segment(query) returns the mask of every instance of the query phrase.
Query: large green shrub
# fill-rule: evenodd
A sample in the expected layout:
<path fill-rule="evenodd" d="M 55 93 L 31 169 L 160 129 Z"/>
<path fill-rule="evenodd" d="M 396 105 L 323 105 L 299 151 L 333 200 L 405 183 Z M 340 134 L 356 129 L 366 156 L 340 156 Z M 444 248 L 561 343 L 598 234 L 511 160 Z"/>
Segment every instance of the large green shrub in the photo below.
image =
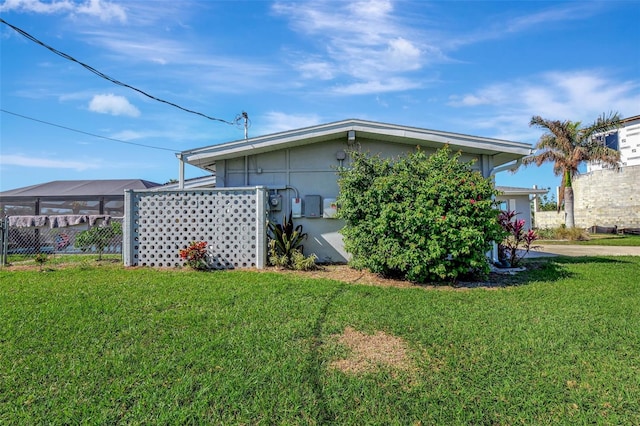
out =
<path fill-rule="evenodd" d="M 339 216 L 347 222 L 342 231 L 346 249 L 352 256 L 352 264 L 384 275 L 402 277 L 415 282 L 454 280 L 468 272 L 487 273 L 489 268 L 486 253 L 491 249 L 493 240 L 500 241 L 504 235 L 498 223 L 493 198 L 496 192 L 491 181 L 471 169 L 471 164 L 459 162 L 460 153 L 454 154 L 446 146 L 431 156 L 419 150 L 395 160 L 386 159 L 357 152 L 350 152 L 352 161 L 350 167 L 339 170 Z"/>

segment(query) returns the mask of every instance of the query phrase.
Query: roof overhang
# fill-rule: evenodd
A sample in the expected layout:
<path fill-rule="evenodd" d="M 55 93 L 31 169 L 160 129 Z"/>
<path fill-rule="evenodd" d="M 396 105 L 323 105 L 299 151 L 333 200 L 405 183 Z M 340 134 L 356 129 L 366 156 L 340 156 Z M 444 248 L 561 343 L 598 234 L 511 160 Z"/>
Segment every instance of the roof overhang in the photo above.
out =
<path fill-rule="evenodd" d="M 52 181 L 48 182 L 1 192 L 0 196 L 3 200 L 12 198 L 15 199 L 22 197 L 46 197 L 50 199 L 57 197 L 61 199 L 80 199 L 110 196 L 123 197 L 125 189 L 145 189 L 161 185 L 160 184 L 139 179 L 108 179 L 104 180 L 66 180 Z"/>
<path fill-rule="evenodd" d="M 170 183 L 148 189 L 151 191 L 164 191 L 169 190 L 210 188 L 216 188 L 216 175 L 208 175 L 206 176 L 198 177 L 185 180 L 181 189 L 179 183 L 180 182 Z"/>
<path fill-rule="evenodd" d="M 500 186 L 496 186 L 496 189 L 502 193 L 501 195 L 508 196 L 536 195 L 542 195 L 548 193 L 549 189 L 529 188 L 514 187 Z"/>
<path fill-rule="evenodd" d="M 333 140 L 347 140 L 351 131 L 355 132 L 356 140 L 360 141 L 368 139 L 437 149 L 448 144 L 452 150 L 479 155 L 489 155 L 493 158 L 494 167 L 530 155 L 532 148 L 530 144 L 490 138 L 397 125 L 351 119 L 343 121 L 320 125 L 211 146 L 181 152 L 176 155 L 186 163 L 207 170 L 213 170 L 217 161 L 262 153 Z"/>

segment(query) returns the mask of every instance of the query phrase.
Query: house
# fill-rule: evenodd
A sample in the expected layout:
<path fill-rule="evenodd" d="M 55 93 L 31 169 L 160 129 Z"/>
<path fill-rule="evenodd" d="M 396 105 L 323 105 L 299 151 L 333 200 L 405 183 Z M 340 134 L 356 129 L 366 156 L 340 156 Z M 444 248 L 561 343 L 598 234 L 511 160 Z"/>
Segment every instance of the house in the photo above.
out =
<path fill-rule="evenodd" d="M 125 189 L 145 189 L 159 186 L 160 184 L 139 179 L 113 179 L 109 180 L 67 180 L 53 181 L 21 188 L 0 192 L 0 217 L 23 215 L 53 215 L 74 214 L 124 216 L 124 193 Z"/>
<path fill-rule="evenodd" d="M 622 119 L 620 128 L 613 130 L 601 136 L 602 142 L 609 148 L 616 150 L 620 152 L 620 167 L 640 166 L 640 115 L 636 115 L 628 118 Z M 587 164 L 587 172 L 591 172 L 608 167 L 597 162 L 591 162 Z"/>
<path fill-rule="evenodd" d="M 139 179 L 115 179 L 113 180 L 70 180 L 54 181 L 6 191 L 0 192 L 0 216 L 2 220 L 0 228 L 0 241 L 2 245 L 1 262 L 5 262 L 4 254 L 19 254 L 34 255 L 40 253 L 75 253 L 81 251 L 74 247 L 77 235 L 95 225 L 102 224 L 114 219 L 121 221 L 124 215 L 124 201 L 125 189 L 147 189 L 159 186 L 159 184 Z M 120 244 L 114 239 L 113 243 L 103 250 L 114 253 L 121 251 Z"/>
<path fill-rule="evenodd" d="M 606 166 L 596 162 L 587 163 L 587 172 L 576 177 L 572 183 L 574 191 L 574 217 L 576 227 L 594 230 L 604 229 L 627 233 L 640 233 L 640 195 L 638 183 L 640 179 L 640 114 L 621 120 L 621 128 L 600 135 L 600 139 L 607 147 L 620 151 L 620 162 L 617 168 Z M 536 213 L 538 228 L 554 228 L 564 224 L 564 210 L 559 213 L 553 212 L 540 212 Z"/>
<path fill-rule="evenodd" d="M 495 199 L 501 204 L 499 206 L 500 210 L 507 210 L 517 212 L 517 219 L 525 219 L 525 229 L 533 229 L 536 225 L 531 213 L 532 209 L 532 202 L 536 206 L 536 198 L 547 193 L 549 189 L 528 188 L 501 186 L 495 186 L 500 193 Z"/>
<path fill-rule="evenodd" d="M 516 167 L 521 158 L 531 153 L 531 145 L 523 143 L 413 127 L 353 119 L 341 121 L 189 150 L 177 154 L 181 167 L 179 187 L 184 183 L 184 165 L 189 164 L 215 175 L 215 185 L 217 189 L 232 188 L 263 187 L 267 190 L 269 220 L 280 222 L 284 214 L 292 212 L 296 223 L 301 225 L 309 237 L 305 244 L 305 253 L 315 253 L 321 262 L 345 262 L 350 256 L 345 252 L 339 231 L 343 226 L 343 222 L 335 218 L 335 201 L 339 191 L 336 171 L 338 167 L 349 165 L 349 151 L 358 150 L 388 157 L 395 157 L 419 148 L 428 153 L 447 145 L 454 151 L 461 151 L 461 161 L 474 161 L 472 167 L 488 178 L 498 172 Z"/>

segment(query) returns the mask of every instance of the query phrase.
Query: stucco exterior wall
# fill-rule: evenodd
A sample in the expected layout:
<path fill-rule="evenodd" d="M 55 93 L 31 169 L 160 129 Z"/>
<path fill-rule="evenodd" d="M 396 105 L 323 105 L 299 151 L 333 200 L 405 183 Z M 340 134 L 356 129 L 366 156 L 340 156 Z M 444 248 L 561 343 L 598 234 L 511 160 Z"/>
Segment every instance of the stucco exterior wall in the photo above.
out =
<path fill-rule="evenodd" d="M 529 199 L 529 195 L 498 195 L 495 200 L 503 203 L 498 207 L 502 210 L 509 210 L 517 212 L 517 219 L 525 219 L 525 229 L 532 229 L 533 225 L 531 215 L 531 203 Z"/>
<path fill-rule="evenodd" d="M 361 138 L 351 146 L 345 138 L 329 141 L 219 161 L 216 164 L 216 175 L 217 187 L 265 186 L 270 195 L 281 195 L 282 203 L 279 209 L 271 209 L 268 214 L 270 220 L 281 223 L 284 214 L 288 214 L 291 208 L 291 198 L 298 196 L 303 200 L 302 217 L 293 219 L 295 224 L 303 226 L 303 232 L 308 233 L 309 237 L 304 244 L 304 254 L 316 253 L 320 262 L 347 262 L 350 256 L 344 251 L 342 237 L 339 231 L 345 224 L 340 219 L 314 218 L 306 217 L 304 199 L 308 195 L 319 195 L 322 201 L 326 198 L 337 198 L 339 190 L 337 179 L 337 170 L 340 165 L 349 166 L 349 157 L 342 161 L 337 159 L 338 152 L 357 149 L 384 157 L 397 157 L 415 149 L 412 145 L 384 142 Z M 490 159 L 479 155 L 463 154 L 460 161 L 476 160 L 472 168 L 485 172 L 491 168 Z M 423 148 L 426 153 L 432 153 L 436 151 Z"/>

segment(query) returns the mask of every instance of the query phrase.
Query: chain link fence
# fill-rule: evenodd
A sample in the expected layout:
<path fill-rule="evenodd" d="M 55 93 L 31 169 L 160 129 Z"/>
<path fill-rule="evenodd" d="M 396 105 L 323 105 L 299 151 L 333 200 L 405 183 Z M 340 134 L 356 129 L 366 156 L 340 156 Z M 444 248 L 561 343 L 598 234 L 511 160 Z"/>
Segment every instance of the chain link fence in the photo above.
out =
<path fill-rule="evenodd" d="M 92 254 L 100 256 L 104 254 L 122 254 L 122 217 L 70 215 L 64 216 L 10 216 L 0 219 L 0 267 L 16 261 L 29 260 L 41 253 L 50 255 L 81 254 Z"/>

